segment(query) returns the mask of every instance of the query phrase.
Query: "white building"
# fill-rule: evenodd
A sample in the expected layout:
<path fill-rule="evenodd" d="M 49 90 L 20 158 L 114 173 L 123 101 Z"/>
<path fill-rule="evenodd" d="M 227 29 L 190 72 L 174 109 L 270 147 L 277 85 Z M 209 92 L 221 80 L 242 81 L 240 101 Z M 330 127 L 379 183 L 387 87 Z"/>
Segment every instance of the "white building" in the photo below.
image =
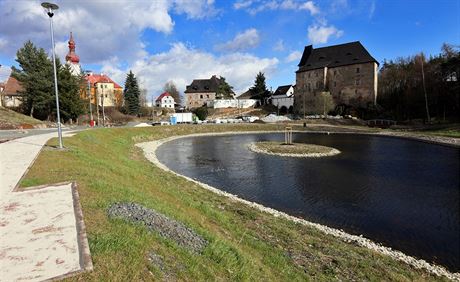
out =
<path fill-rule="evenodd" d="M 166 108 L 174 108 L 175 103 L 174 98 L 167 92 L 165 92 L 162 94 L 156 99 L 155 104 L 157 107 Z"/>
<path fill-rule="evenodd" d="M 270 99 L 271 100 L 271 104 L 275 106 L 279 109 L 281 113 L 285 113 L 292 112 L 294 103 L 294 95 L 295 85 L 286 85 L 282 86 L 279 86 L 274 93 Z"/>

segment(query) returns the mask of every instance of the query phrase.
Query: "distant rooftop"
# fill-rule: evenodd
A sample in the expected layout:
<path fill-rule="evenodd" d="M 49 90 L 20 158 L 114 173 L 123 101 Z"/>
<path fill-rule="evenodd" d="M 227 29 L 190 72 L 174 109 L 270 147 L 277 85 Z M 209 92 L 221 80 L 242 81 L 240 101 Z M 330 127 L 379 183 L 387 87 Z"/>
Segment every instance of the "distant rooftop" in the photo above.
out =
<path fill-rule="evenodd" d="M 186 91 L 185 89 L 184 93 L 213 93 L 217 92 L 218 89 L 220 84 L 222 83 L 222 79 L 217 77 L 218 76 L 214 75 L 209 79 L 197 79 L 193 80 L 191 84 L 187 86 L 186 87 Z"/>
<path fill-rule="evenodd" d="M 95 74 L 91 73 L 87 75 L 86 74 L 85 78 L 87 81 L 88 79 L 91 84 L 100 83 L 112 83 L 114 84 L 114 88 L 122 88 L 120 85 L 115 82 L 109 77 L 107 75 L 101 74 Z"/>
<path fill-rule="evenodd" d="M 327 67 L 330 68 L 354 64 L 373 62 L 378 63 L 358 40 L 357 42 L 352 42 L 343 44 L 324 47 L 315 49 L 312 45 L 306 46 L 301 59 L 298 65 L 299 67 L 297 72 L 301 72 L 311 70 Z"/>

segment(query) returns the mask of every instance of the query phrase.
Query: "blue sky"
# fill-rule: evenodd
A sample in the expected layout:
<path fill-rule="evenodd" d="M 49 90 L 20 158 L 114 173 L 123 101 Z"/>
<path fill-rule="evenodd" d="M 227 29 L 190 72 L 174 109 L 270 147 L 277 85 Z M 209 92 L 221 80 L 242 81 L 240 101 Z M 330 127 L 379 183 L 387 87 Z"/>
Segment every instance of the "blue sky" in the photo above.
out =
<path fill-rule="evenodd" d="M 246 90 L 253 82 L 255 74 L 260 70 L 266 73 L 269 86 L 276 86 L 295 82 L 295 70 L 304 46 L 311 44 L 318 47 L 359 40 L 379 62 L 421 52 L 434 55 L 439 53 L 442 42 L 460 45 L 460 0 L 421 1 L 371 0 L 333 0 L 329 1 L 261 0 L 214 1 L 210 0 L 181 0 L 129 1 L 125 0 L 79 1 L 62 0 L 56 2 L 61 6 L 55 15 L 56 51 L 61 59 L 66 55 L 69 32 L 73 31 L 83 68 L 108 74 L 122 85 L 126 74 L 132 68 L 149 95 L 158 96 L 165 82 L 172 79 L 182 91 L 194 78 L 206 78 L 213 74 L 225 76 L 238 93 Z M 39 1 L 29 0 L 8 1 L 2 0 L 0 4 L 0 64 L 4 65 L 0 71 L 0 80 L 5 79 L 7 67 L 14 65 L 15 52 L 28 39 L 49 51 L 49 28 L 46 16 L 41 9 Z"/>

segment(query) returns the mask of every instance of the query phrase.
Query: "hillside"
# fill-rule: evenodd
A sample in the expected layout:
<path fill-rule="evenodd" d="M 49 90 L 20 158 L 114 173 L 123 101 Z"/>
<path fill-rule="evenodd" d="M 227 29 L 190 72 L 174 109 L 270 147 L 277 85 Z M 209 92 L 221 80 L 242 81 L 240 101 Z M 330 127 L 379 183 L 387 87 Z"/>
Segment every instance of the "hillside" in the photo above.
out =
<path fill-rule="evenodd" d="M 41 128 L 46 127 L 46 123 L 36 119 L 8 109 L 0 106 L 0 130 L 11 129 L 20 129 Z"/>

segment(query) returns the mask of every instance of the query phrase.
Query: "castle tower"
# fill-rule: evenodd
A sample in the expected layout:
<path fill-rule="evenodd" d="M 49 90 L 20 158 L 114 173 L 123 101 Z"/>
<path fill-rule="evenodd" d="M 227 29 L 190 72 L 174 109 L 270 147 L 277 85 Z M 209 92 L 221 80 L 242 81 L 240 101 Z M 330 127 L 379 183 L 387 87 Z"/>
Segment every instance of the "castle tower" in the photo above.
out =
<path fill-rule="evenodd" d="M 72 32 L 70 32 L 70 38 L 68 42 L 69 50 L 69 51 L 65 58 L 66 60 L 66 64 L 70 66 L 71 72 L 73 75 L 77 76 L 81 75 L 82 71 L 79 62 L 80 61 L 79 57 L 75 52 L 75 42 L 73 38 Z"/>

